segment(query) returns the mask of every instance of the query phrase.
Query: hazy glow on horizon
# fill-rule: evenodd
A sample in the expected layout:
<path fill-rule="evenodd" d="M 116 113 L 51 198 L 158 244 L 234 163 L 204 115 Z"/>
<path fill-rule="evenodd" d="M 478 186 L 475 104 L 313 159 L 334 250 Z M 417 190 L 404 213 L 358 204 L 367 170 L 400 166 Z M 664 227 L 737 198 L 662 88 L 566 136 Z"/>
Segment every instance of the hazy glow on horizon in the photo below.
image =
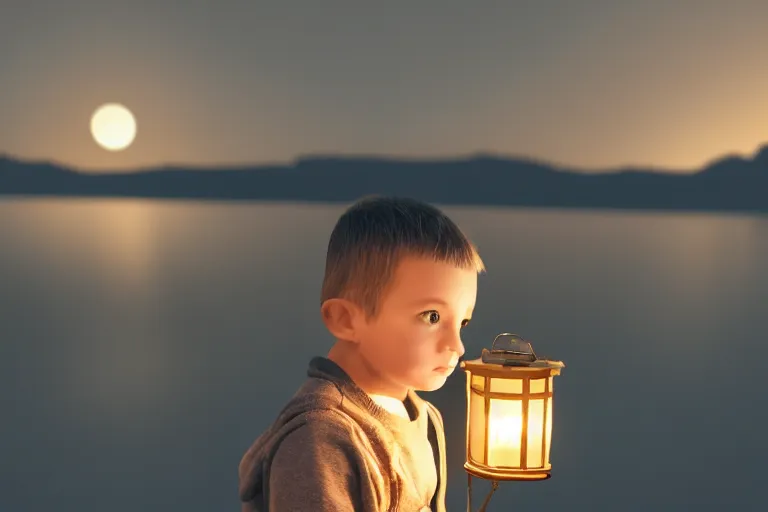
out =
<path fill-rule="evenodd" d="M 480 152 L 530 157 L 568 166 L 597 170 L 627 165 L 686 171 L 729 153 L 749 155 L 768 140 L 768 72 L 761 49 L 768 46 L 763 20 L 768 19 L 768 4 L 734 0 L 713 5 L 695 0 L 673 2 L 608 0 L 513 2 L 488 6 L 455 0 L 431 0 L 368 5 L 304 2 L 259 4 L 227 0 L 215 3 L 199 0 L 151 2 L 72 1 L 32 0 L 12 6 L 0 21 L 0 91 L 0 151 L 23 158 L 48 159 L 86 169 L 124 169 L 169 164 L 216 165 L 293 161 L 298 156 L 321 153 L 361 154 L 400 157 L 452 157 Z M 124 101 L 142 122 L 142 136 L 126 152 L 108 152 L 94 145 L 86 126 L 93 107 L 114 97 Z"/>

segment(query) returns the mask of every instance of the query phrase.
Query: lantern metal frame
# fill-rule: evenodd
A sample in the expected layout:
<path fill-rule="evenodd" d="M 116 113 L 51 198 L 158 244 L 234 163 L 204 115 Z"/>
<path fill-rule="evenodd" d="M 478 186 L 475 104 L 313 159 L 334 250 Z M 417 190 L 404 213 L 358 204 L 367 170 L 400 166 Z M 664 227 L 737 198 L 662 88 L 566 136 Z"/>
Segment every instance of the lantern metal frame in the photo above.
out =
<path fill-rule="evenodd" d="M 492 487 L 478 512 L 485 510 L 500 481 L 541 481 L 551 478 L 551 464 L 549 460 L 551 444 L 553 395 L 553 380 L 565 365 L 561 362 L 537 357 L 530 342 L 515 334 L 503 333 L 495 337 L 491 350 L 483 349 L 481 358 L 470 361 L 462 361 L 460 367 L 467 372 L 467 390 L 466 455 L 464 467 L 468 477 L 467 510 L 472 512 L 472 477 L 491 481 Z M 522 418 L 520 438 L 519 466 L 493 466 L 488 464 L 491 400 L 520 401 Z M 528 425 L 529 405 L 531 400 L 543 400 L 540 465 L 528 466 Z M 472 395 L 483 398 L 483 456 L 481 462 L 472 456 Z M 492 379 L 521 381 L 521 392 L 491 391 Z M 544 380 L 544 391 L 531 392 L 531 380 Z M 478 377 L 482 379 L 482 388 L 472 383 Z"/>

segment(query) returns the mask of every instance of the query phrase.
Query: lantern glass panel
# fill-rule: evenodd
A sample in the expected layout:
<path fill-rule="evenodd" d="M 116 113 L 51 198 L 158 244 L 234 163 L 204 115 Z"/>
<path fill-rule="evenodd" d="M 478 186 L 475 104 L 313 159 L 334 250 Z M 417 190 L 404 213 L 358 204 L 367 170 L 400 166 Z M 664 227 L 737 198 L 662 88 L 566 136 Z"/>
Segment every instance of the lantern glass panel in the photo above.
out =
<path fill-rule="evenodd" d="M 521 459 L 522 411 L 522 400 L 510 400 L 490 399 L 488 434 L 488 466 L 503 466 L 519 468 Z"/>
<path fill-rule="evenodd" d="M 491 378 L 490 391 L 495 393 L 522 394 L 523 390 L 523 380 L 519 378 L 508 379 L 496 378 Z"/>
<path fill-rule="evenodd" d="M 471 422 L 469 426 L 469 454 L 472 459 L 479 462 L 484 462 L 485 439 L 485 419 L 484 396 L 475 392 L 470 392 L 470 412 L 469 421 Z"/>
<path fill-rule="evenodd" d="M 546 390 L 546 378 L 541 378 L 537 379 L 530 379 L 530 393 L 544 393 Z"/>
<path fill-rule="evenodd" d="M 475 389 L 479 391 L 484 391 L 485 385 L 485 377 L 476 375 L 471 376 L 471 386 Z"/>
<path fill-rule="evenodd" d="M 546 416 L 545 439 L 545 464 L 549 464 L 550 450 L 551 445 L 552 425 L 553 412 L 552 401 L 552 397 L 547 398 Z"/>
<path fill-rule="evenodd" d="M 535 399 L 529 401 L 528 409 L 527 428 L 527 451 L 526 464 L 528 468 L 535 468 L 542 467 L 542 460 L 545 422 L 544 411 L 544 399 Z"/>

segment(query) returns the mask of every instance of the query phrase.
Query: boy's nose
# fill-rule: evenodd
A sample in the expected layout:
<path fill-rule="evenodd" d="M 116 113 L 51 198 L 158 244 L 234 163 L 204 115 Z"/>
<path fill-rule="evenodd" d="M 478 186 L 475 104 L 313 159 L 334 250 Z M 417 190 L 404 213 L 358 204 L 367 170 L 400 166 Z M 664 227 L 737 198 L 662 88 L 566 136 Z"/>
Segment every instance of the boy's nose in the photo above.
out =
<path fill-rule="evenodd" d="M 461 359 L 465 352 L 465 348 L 459 336 L 452 336 L 448 342 L 448 348 L 449 350 L 457 353 L 459 359 Z"/>

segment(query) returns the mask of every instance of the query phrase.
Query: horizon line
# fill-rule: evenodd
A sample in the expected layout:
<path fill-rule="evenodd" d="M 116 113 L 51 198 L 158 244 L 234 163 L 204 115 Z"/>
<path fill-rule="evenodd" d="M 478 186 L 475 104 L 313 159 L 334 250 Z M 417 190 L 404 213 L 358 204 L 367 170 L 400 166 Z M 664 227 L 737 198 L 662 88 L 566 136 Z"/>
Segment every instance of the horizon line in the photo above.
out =
<path fill-rule="evenodd" d="M 602 174 L 614 172 L 640 171 L 669 174 L 693 174 L 721 161 L 730 159 L 753 160 L 763 152 L 768 152 L 768 142 L 759 145 L 750 155 L 733 151 L 710 158 L 699 166 L 683 168 L 639 163 L 617 164 L 612 166 L 594 167 L 579 166 L 560 163 L 541 157 L 526 156 L 521 154 L 505 153 L 486 150 L 477 150 L 461 154 L 438 156 L 401 156 L 390 154 L 341 152 L 313 152 L 298 154 L 290 160 L 255 163 L 242 162 L 238 163 L 211 163 L 201 164 L 168 162 L 150 165 L 125 168 L 87 168 L 58 161 L 54 158 L 27 158 L 18 156 L 6 151 L 0 151 L 0 160 L 7 160 L 28 165 L 43 165 L 56 167 L 80 174 L 131 174 L 173 169 L 182 170 L 244 170 L 274 167 L 296 167 L 305 162 L 328 160 L 349 161 L 372 161 L 396 163 L 447 163 L 464 162 L 483 159 L 534 164 L 561 171 L 591 174 Z"/>

